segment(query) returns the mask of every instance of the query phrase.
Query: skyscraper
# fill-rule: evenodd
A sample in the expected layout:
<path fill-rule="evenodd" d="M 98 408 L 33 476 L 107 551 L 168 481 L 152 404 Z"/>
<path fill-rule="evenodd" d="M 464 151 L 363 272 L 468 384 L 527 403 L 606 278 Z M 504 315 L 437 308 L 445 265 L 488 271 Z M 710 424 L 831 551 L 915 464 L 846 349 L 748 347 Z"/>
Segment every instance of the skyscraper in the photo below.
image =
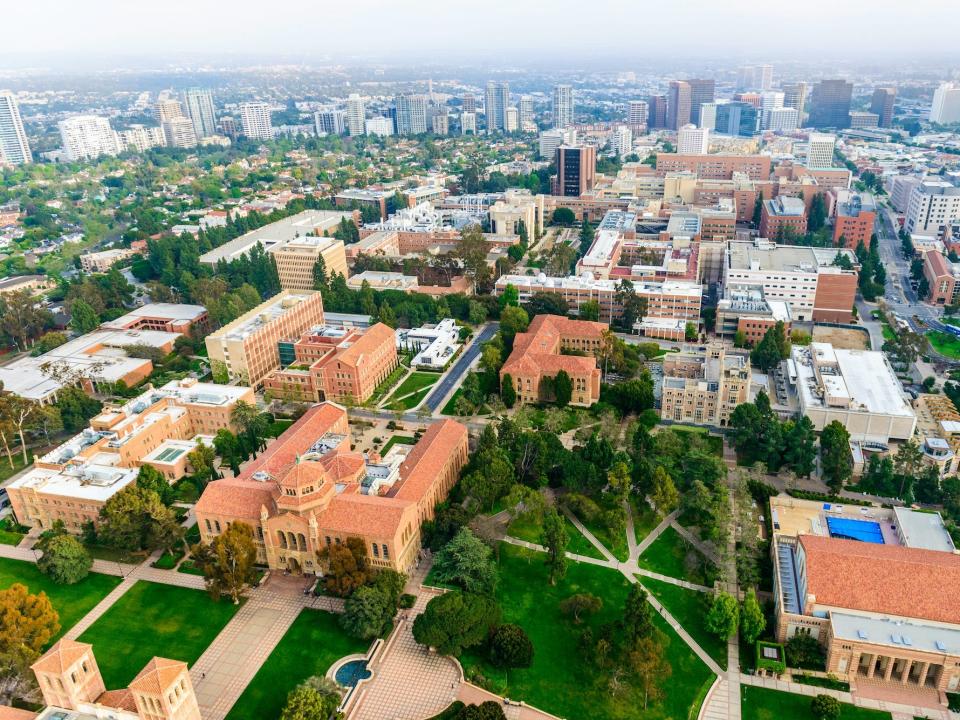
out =
<path fill-rule="evenodd" d="M 553 114 L 554 128 L 561 129 L 573 124 L 573 90 L 571 85 L 561 84 L 554 87 L 552 109 Z"/>
<path fill-rule="evenodd" d="M 765 130 L 769 128 L 769 119 L 770 113 L 774 110 L 783 108 L 785 95 L 782 91 L 766 91 L 761 94 L 761 128 Z"/>
<path fill-rule="evenodd" d="M 934 94 L 929 117 L 930 122 L 944 124 L 960 122 L 960 84 L 947 82 L 940 84 Z"/>
<path fill-rule="evenodd" d="M 849 124 L 849 116 L 853 85 L 849 82 L 841 79 L 834 80 L 822 80 L 814 86 L 808 125 L 814 127 L 846 128 Z"/>
<path fill-rule="evenodd" d="M 833 160 L 836 141 L 836 136 L 830 134 L 820 133 L 810 133 L 808 141 L 808 146 L 806 166 L 811 169 L 824 169 L 833 167 Z"/>
<path fill-rule="evenodd" d="M 872 96 L 871 111 L 879 116 L 879 127 L 891 127 L 892 123 L 896 93 L 896 89 L 892 87 L 876 88 Z"/>
<path fill-rule="evenodd" d="M 485 112 L 487 132 L 505 131 L 506 126 L 506 112 L 509 105 L 509 83 L 505 81 L 488 81 L 486 88 L 485 101 Z"/>
<path fill-rule="evenodd" d="M 477 109 L 477 100 L 476 96 L 470 94 L 463 96 L 462 105 L 462 111 L 466 113 L 476 113 Z"/>
<path fill-rule="evenodd" d="M 611 147 L 616 154 L 620 157 L 630 154 L 632 151 L 632 146 L 633 134 L 631 128 L 627 126 L 620 126 L 615 129 L 611 138 Z"/>
<path fill-rule="evenodd" d="M 737 89 L 743 91 L 769 90 L 772 86 L 773 65 L 765 64 L 764 65 L 748 66 L 740 68 L 738 76 Z"/>
<path fill-rule="evenodd" d="M 397 135 L 419 135 L 427 132 L 427 97 L 423 95 L 411 95 L 402 94 L 395 97 Z"/>
<path fill-rule="evenodd" d="M 655 95 L 650 97 L 648 103 L 649 107 L 648 124 L 651 129 L 662 128 L 667 128 L 667 123 L 668 101 L 666 95 Z"/>
<path fill-rule="evenodd" d="M 700 112 L 701 106 L 705 103 L 710 103 L 714 102 L 715 96 L 715 79 L 689 79 L 685 82 L 689 84 L 691 92 L 691 99 L 690 122 L 696 125 L 700 125 Z"/>
<path fill-rule="evenodd" d="M 273 139 L 273 134 L 270 106 L 266 103 L 260 102 L 248 102 L 239 104 L 239 110 L 243 136 L 253 139 Z"/>
<path fill-rule="evenodd" d="M 157 122 L 162 125 L 163 122 L 178 117 L 183 117 L 184 115 L 180 102 L 174 99 L 163 99 L 156 102 L 154 108 L 154 112 Z"/>
<path fill-rule="evenodd" d="M 537 128 L 535 118 L 533 97 L 525 95 L 520 98 L 518 105 L 519 119 L 520 130 L 524 132 L 536 132 Z"/>
<path fill-rule="evenodd" d="M 460 116 L 461 130 L 461 135 L 471 134 L 476 135 L 476 113 L 472 112 L 462 112 Z"/>
<path fill-rule="evenodd" d="M 518 119 L 519 115 L 517 107 L 507 107 L 506 113 L 504 131 L 509 133 L 518 131 Z"/>
<path fill-rule="evenodd" d="M 740 101 L 716 104 L 716 117 L 715 132 L 724 134 L 749 137 L 757 133 L 759 111 L 753 104 Z"/>
<path fill-rule="evenodd" d="M 697 155 L 704 155 L 708 153 L 709 143 L 709 130 L 703 128 L 699 128 L 695 125 L 691 123 L 684 126 L 678 130 L 677 145 L 677 153 L 684 155 L 694 154 Z"/>
<path fill-rule="evenodd" d="M 356 93 L 351 93 L 346 102 L 346 118 L 345 122 L 347 131 L 350 136 L 359 136 L 365 134 L 365 103 L 362 97 Z"/>
<path fill-rule="evenodd" d="M 756 75 L 758 82 L 758 86 L 761 91 L 769 90 L 772 86 L 773 66 L 769 64 L 766 64 L 757 66 Z"/>
<path fill-rule="evenodd" d="M 808 87 L 807 82 L 796 82 L 794 83 L 784 83 L 780 86 L 784 94 L 784 99 L 783 106 L 786 108 L 792 108 L 797 110 L 801 124 L 803 119 Z"/>
<path fill-rule="evenodd" d="M 345 114 L 344 110 L 330 109 L 319 110 L 314 114 L 315 128 L 318 135 L 342 135 L 346 132 Z"/>
<path fill-rule="evenodd" d="M 596 166 L 596 148 L 592 146 L 582 146 L 574 147 L 562 145 L 556 150 L 557 180 L 556 194 L 568 197 L 578 197 L 593 188 L 595 182 Z"/>
<path fill-rule="evenodd" d="M 120 150 L 117 134 L 113 131 L 107 118 L 89 115 L 81 115 L 68 118 L 58 123 L 64 151 L 68 159 L 73 161 L 93 159 L 105 154 L 110 155 L 116 155 Z"/>
<path fill-rule="evenodd" d="M 4 162 L 15 165 L 32 163 L 32 155 L 22 122 L 15 96 L 9 92 L 0 92 L 0 163 Z"/>
<path fill-rule="evenodd" d="M 647 102 L 642 100 L 631 100 L 628 105 L 628 116 L 627 120 L 630 125 L 644 125 L 648 123 L 649 111 L 649 107 Z"/>
<path fill-rule="evenodd" d="M 184 94 L 185 104 L 188 116 L 192 121 L 196 137 L 201 138 L 216 135 L 216 117 L 211 90 L 196 88 L 190 88 Z"/>
<path fill-rule="evenodd" d="M 190 118 L 184 117 L 175 117 L 163 122 L 162 126 L 167 146 L 179 148 L 190 148 L 197 146 L 197 137 L 193 123 Z"/>
<path fill-rule="evenodd" d="M 669 130 L 677 130 L 690 123 L 691 113 L 691 87 L 689 83 L 675 80 L 670 82 L 668 97 L 668 101 L 666 125 Z"/>

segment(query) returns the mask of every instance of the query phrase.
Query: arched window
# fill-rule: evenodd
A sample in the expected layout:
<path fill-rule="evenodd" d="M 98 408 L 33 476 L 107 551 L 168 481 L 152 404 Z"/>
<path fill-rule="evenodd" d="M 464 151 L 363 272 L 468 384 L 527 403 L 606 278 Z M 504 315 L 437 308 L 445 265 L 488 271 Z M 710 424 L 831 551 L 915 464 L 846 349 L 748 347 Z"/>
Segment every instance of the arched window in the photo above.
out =
<path fill-rule="evenodd" d="M 289 548 L 293 550 L 297 550 L 297 544 L 295 536 L 292 532 L 288 532 L 288 540 Z"/>
<path fill-rule="evenodd" d="M 297 537 L 299 550 L 304 552 L 307 549 L 305 536 L 301 533 L 298 533 Z"/>
<path fill-rule="evenodd" d="M 286 549 L 287 547 L 287 542 L 286 537 L 283 531 L 279 530 L 277 532 L 280 545 L 281 548 Z"/>

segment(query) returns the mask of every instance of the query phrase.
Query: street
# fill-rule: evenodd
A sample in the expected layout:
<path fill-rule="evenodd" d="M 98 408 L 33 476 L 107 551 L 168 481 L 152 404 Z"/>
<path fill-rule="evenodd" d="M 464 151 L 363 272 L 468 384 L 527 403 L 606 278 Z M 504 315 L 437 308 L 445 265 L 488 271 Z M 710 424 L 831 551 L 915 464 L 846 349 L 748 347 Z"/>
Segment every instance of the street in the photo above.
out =
<path fill-rule="evenodd" d="M 433 413 L 439 408 L 440 404 L 453 389 L 461 383 L 463 377 L 472 363 L 480 354 L 482 350 L 482 344 L 488 341 L 495 335 L 499 328 L 499 323 L 493 322 L 485 326 L 456 361 L 453 366 L 441 379 L 425 401 L 425 406 Z"/>

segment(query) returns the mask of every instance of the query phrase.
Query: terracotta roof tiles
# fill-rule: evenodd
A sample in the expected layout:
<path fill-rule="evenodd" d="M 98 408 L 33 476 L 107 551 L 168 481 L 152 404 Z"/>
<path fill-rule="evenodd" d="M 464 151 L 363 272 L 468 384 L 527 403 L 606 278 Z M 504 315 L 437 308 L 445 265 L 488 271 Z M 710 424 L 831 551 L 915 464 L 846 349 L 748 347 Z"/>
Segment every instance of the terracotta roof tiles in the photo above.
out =
<path fill-rule="evenodd" d="M 187 668 L 187 664 L 181 661 L 158 657 L 154 657 L 140 672 L 129 685 L 129 689 L 152 694 L 161 694 L 166 691 Z"/>
<path fill-rule="evenodd" d="M 132 691 L 128 688 L 123 689 L 103 692 L 96 700 L 96 703 L 102 706 L 137 713 L 137 708 L 136 703 Z"/>
<path fill-rule="evenodd" d="M 92 645 L 67 639 L 61 639 L 56 643 L 30 667 L 34 670 L 53 673 L 62 673 L 70 667 L 85 654 L 91 650 Z"/>
<path fill-rule="evenodd" d="M 468 434 L 466 427 L 460 423 L 449 419 L 432 424 L 404 460 L 400 468 L 401 481 L 390 494 L 396 498 L 419 502 L 428 488 L 435 480 L 451 455 L 461 444 L 466 443 Z"/>

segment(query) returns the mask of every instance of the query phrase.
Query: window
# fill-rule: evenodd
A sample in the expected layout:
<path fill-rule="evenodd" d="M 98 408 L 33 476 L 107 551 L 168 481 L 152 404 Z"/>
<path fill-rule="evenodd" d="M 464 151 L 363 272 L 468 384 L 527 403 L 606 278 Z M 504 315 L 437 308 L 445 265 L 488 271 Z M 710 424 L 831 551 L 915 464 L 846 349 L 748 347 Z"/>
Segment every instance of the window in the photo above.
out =
<path fill-rule="evenodd" d="M 378 559 L 380 555 L 379 551 L 379 547 L 377 543 L 372 543 L 372 548 L 373 556 Z"/>
<path fill-rule="evenodd" d="M 388 548 L 386 544 L 383 544 L 382 547 L 383 559 L 389 559 L 389 555 Z"/>

